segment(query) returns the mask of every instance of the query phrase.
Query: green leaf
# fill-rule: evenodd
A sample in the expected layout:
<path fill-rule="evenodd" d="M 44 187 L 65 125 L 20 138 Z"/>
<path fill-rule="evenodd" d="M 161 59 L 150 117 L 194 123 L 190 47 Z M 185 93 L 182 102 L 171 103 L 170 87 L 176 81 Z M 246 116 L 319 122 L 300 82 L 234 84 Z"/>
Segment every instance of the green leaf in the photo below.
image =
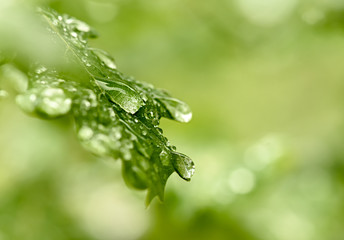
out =
<path fill-rule="evenodd" d="M 128 186 L 139 189 L 148 189 L 147 204 L 157 195 L 163 201 L 165 184 L 169 176 L 175 171 L 185 180 L 189 180 L 194 172 L 194 165 L 191 159 L 185 155 L 177 152 L 175 147 L 163 136 L 162 131 L 159 127 L 160 118 L 164 117 L 187 123 L 192 115 L 188 105 L 179 100 L 173 98 L 163 90 L 156 89 L 151 85 L 125 76 L 117 70 L 113 58 L 105 51 L 88 47 L 86 39 L 96 36 L 95 31 L 85 23 L 67 15 L 61 15 L 51 10 L 40 10 L 52 33 L 61 40 L 72 57 L 82 66 L 87 77 L 87 81 L 80 81 L 44 66 L 35 67 L 30 74 L 28 90 L 17 97 L 17 103 L 23 110 L 44 118 L 53 118 L 62 116 L 69 113 L 73 115 L 79 140 L 86 149 L 99 156 L 108 156 L 122 161 L 123 177 Z"/>

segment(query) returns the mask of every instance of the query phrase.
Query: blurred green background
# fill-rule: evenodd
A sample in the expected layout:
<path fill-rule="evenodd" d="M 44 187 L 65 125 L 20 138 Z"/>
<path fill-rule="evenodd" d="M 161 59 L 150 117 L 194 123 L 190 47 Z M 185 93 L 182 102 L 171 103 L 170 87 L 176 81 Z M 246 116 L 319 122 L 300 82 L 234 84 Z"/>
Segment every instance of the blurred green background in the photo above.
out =
<path fill-rule="evenodd" d="M 14 104 L 14 93 L 0 92 L 0 240 L 12 240 L 68 239 L 73 240 L 192 239 L 275 240 L 344 240 L 344 91 L 344 2 L 340 0 L 225 0 L 206 1 L 188 0 L 94 0 L 18 1 L 0 0 L 0 50 L 4 52 L 12 48 L 18 48 L 23 59 L 37 52 L 37 48 L 50 49 L 37 43 L 34 21 L 29 9 L 37 4 L 48 5 L 62 13 L 67 13 L 85 21 L 99 31 L 100 38 L 91 41 L 90 45 L 106 50 L 115 56 L 120 71 L 165 89 L 192 106 L 194 119 L 186 125 L 166 120 L 161 121 L 166 137 L 182 152 L 190 156 L 196 162 L 196 172 L 191 182 L 184 182 L 174 174 L 167 183 L 165 201 L 162 205 L 156 199 L 147 210 L 144 206 L 145 192 L 128 189 L 122 180 L 119 162 L 95 157 L 80 147 L 74 132 L 72 119 L 67 118 L 45 121 L 27 116 Z M 20 73 L 6 65 L 1 68 L 0 84 Z M 53 51 L 42 51 L 49 58 L 54 59 Z"/>

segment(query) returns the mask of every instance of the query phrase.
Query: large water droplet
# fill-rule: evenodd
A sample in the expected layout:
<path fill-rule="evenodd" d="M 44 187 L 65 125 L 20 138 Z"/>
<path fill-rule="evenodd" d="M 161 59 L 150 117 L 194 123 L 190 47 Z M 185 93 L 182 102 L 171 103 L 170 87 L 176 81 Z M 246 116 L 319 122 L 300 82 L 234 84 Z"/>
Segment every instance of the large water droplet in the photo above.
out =
<path fill-rule="evenodd" d="M 161 97 L 163 98 L 159 98 L 159 99 L 164 105 L 172 117 L 172 119 L 176 120 L 180 122 L 188 122 L 190 121 L 192 117 L 192 113 L 190 107 L 185 103 L 177 99 L 168 97 Z"/>
<path fill-rule="evenodd" d="M 84 22 L 81 21 L 73 18 L 68 18 L 67 20 L 66 18 L 66 23 L 69 24 L 73 25 L 76 29 L 82 32 L 87 32 L 91 30 L 90 26 Z"/>
<path fill-rule="evenodd" d="M 92 49 L 92 51 L 98 56 L 100 60 L 104 62 L 105 65 L 112 69 L 116 69 L 117 68 L 115 62 L 114 58 L 109 54 L 107 52 L 100 49 Z"/>
<path fill-rule="evenodd" d="M 190 181 L 192 176 L 193 176 L 195 169 L 195 167 L 193 161 L 187 156 L 183 154 L 177 152 L 173 152 L 172 155 L 172 162 L 175 169 L 179 176 L 188 181 Z"/>
<path fill-rule="evenodd" d="M 88 37 L 97 37 L 98 34 L 86 23 L 84 22 L 71 17 L 69 18 L 68 18 L 64 21 L 75 31 L 77 31 L 84 34 L 87 34 Z"/>
<path fill-rule="evenodd" d="M 123 109 L 127 112 L 131 113 L 132 114 L 136 113 L 144 103 L 139 94 L 131 87 L 126 84 L 127 83 L 116 81 L 109 81 L 101 79 L 102 80 L 96 80 L 96 82 L 100 88 L 102 88 L 113 102 L 117 104 Z"/>

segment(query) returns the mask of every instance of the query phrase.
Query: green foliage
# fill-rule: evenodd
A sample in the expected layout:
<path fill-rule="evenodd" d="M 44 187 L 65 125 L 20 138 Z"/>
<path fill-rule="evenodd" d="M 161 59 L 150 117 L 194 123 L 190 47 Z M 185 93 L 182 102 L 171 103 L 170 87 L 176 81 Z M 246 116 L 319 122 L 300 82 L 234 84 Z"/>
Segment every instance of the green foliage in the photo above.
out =
<path fill-rule="evenodd" d="M 67 61 L 78 62 L 81 67 L 80 75 L 82 79 L 74 78 L 47 66 L 39 65 L 34 67 L 29 76 L 29 87 L 27 91 L 16 97 L 17 104 L 25 111 L 47 119 L 54 118 L 70 114 L 74 117 L 79 140 L 86 149 L 99 156 L 107 156 L 117 159 L 121 159 L 123 167 L 123 177 L 129 186 L 140 189 L 148 189 L 147 204 L 157 195 L 163 200 L 165 184 L 169 176 L 175 171 L 184 179 L 189 181 L 194 171 L 194 164 L 190 158 L 183 154 L 176 152 L 176 148 L 163 136 L 162 131 L 158 126 L 161 116 L 181 122 L 188 122 L 192 116 L 190 108 L 185 103 L 173 98 L 163 90 L 154 88 L 151 84 L 139 82 L 132 78 L 127 77 L 117 70 L 113 58 L 103 50 L 88 47 L 87 40 L 97 35 L 95 31 L 85 23 L 67 15 L 61 15 L 51 10 L 40 10 L 44 20 L 48 23 L 48 29 L 56 39 L 65 45 Z"/>

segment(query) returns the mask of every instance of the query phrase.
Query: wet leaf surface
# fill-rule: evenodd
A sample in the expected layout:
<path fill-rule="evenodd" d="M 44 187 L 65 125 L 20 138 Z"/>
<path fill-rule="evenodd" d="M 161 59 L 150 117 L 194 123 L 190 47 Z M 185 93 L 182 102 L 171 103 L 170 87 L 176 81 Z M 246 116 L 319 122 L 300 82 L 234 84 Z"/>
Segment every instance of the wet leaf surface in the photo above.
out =
<path fill-rule="evenodd" d="M 30 74 L 28 90 L 17 96 L 17 104 L 25 111 L 46 118 L 55 118 L 68 114 L 72 114 L 75 120 L 77 133 L 80 142 L 86 149 L 99 156 L 108 156 L 122 161 L 123 177 L 128 186 L 138 189 L 148 189 L 147 204 L 157 195 L 163 201 L 165 184 L 169 176 L 175 171 L 185 180 L 190 180 L 194 172 L 194 164 L 190 158 L 183 154 L 176 152 L 176 148 L 163 136 L 162 131 L 159 127 L 161 116 L 182 122 L 187 122 L 191 120 L 192 113 L 188 105 L 177 99 L 172 98 L 166 91 L 157 89 L 150 85 L 125 76 L 117 70 L 113 57 L 105 51 L 88 47 L 87 39 L 97 35 L 95 31 L 85 23 L 67 15 L 61 15 L 51 10 L 40 10 L 52 34 L 58 37 L 64 43 L 67 50 L 83 68 L 88 77 L 87 81 L 77 81 L 53 69 L 43 66 L 36 66 Z"/>

